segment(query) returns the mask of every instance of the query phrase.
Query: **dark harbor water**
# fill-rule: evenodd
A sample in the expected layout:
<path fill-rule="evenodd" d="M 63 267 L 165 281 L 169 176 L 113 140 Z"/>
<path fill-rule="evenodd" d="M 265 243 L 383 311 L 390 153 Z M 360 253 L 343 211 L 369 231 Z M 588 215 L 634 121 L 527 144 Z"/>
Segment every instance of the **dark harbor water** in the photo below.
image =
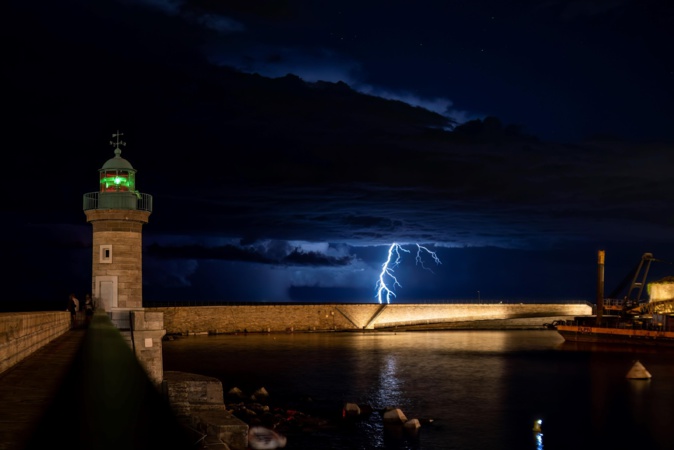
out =
<path fill-rule="evenodd" d="M 164 369 L 197 373 L 221 379 L 225 393 L 235 386 L 248 394 L 263 386 L 270 393 L 269 404 L 281 404 L 335 419 L 336 427 L 288 435 L 287 449 L 415 449 L 424 450 L 445 449 L 518 450 L 623 449 L 674 450 L 674 353 L 672 349 L 630 348 L 565 343 L 556 331 L 541 331 L 462 331 L 383 333 L 319 333 L 226 335 L 185 337 L 164 342 Z M 397 439 L 384 432 L 381 416 L 376 412 L 356 423 L 338 420 L 345 401 L 380 409 L 389 406 L 399 407 L 409 419 L 416 418 L 423 422 L 418 437 Z M 626 374 L 637 359 L 653 375 L 651 380 L 627 380 Z M 543 419 L 542 434 L 538 440 L 532 428 L 536 419 Z"/>

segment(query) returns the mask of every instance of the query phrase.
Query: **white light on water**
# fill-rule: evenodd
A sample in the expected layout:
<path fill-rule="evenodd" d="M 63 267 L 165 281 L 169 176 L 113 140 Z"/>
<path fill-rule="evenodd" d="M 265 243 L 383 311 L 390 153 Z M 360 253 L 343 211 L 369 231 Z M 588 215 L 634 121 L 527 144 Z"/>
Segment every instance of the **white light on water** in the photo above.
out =
<path fill-rule="evenodd" d="M 542 425 L 542 421 L 543 420 L 539 419 L 534 422 L 533 432 L 534 430 L 535 434 L 536 450 L 543 450 L 543 435 L 541 425 Z"/>

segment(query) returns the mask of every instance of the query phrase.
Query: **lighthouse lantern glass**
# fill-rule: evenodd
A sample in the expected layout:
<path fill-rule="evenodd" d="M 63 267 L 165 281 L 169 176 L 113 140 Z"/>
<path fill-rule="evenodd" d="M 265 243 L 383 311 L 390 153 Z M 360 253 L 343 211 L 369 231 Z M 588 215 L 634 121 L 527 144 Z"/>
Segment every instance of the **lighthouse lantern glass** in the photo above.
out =
<path fill-rule="evenodd" d="M 135 192 L 135 175 L 132 171 L 116 169 L 109 169 L 100 172 L 100 192 Z"/>

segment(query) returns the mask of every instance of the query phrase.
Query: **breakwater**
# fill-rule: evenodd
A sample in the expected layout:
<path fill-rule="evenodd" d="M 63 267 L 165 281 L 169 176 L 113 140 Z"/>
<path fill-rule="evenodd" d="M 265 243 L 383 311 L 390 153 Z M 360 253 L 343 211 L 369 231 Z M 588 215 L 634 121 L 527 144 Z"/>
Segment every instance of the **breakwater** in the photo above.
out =
<path fill-rule="evenodd" d="M 0 374 L 66 332 L 71 329 L 71 318 L 69 312 L 20 312 L 0 313 Z"/>
<path fill-rule="evenodd" d="M 479 324 L 496 323 L 498 328 L 514 328 L 519 323 L 524 328 L 538 327 L 554 318 L 564 318 L 592 314 L 592 307 L 586 303 L 564 304 L 467 304 L 446 303 L 412 304 L 348 304 L 327 303 L 323 304 L 260 304 L 205 306 L 156 306 L 149 309 L 163 312 L 166 334 L 218 334 L 244 332 L 354 331 L 398 328 L 403 329 L 454 328 L 464 323 L 468 327 L 479 327 Z"/>

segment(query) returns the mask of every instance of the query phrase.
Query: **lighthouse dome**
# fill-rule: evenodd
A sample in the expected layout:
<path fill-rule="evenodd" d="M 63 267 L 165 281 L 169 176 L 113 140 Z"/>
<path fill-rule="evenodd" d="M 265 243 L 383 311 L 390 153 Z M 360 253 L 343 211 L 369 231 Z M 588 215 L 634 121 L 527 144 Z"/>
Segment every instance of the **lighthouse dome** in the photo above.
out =
<path fill-rule="evenodd" d="M 120 156 L 122 151 L 117 147 L 114 152 L 115 156 L 104 163 L 101 169 L 121 169 L 134 170 L 130 162 Z"/>

